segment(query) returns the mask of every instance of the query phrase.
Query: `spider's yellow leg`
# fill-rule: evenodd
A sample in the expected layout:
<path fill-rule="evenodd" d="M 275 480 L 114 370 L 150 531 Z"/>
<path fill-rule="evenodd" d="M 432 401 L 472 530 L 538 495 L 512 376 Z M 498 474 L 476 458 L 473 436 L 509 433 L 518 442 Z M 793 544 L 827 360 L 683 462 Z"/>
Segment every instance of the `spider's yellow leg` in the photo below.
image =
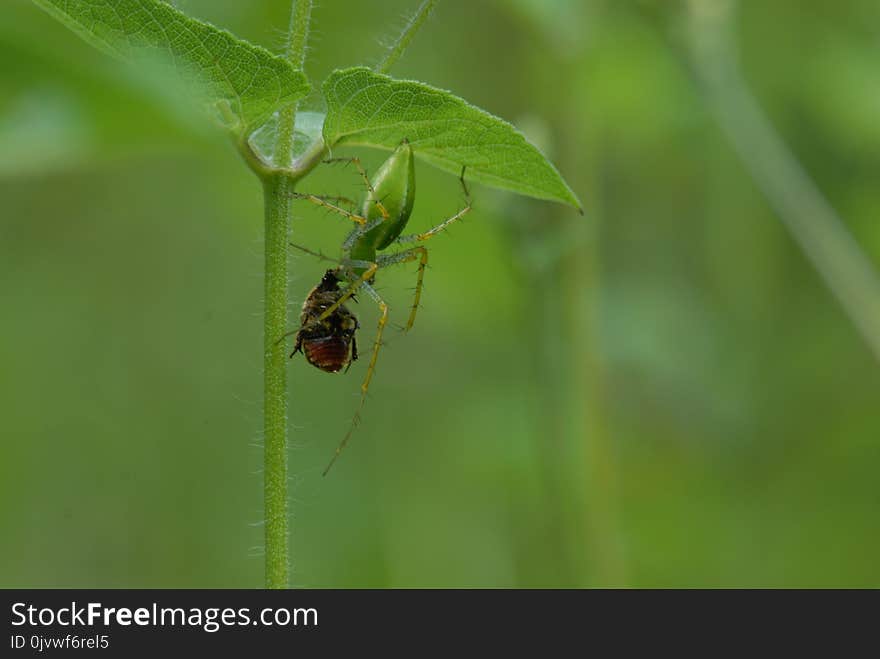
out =
<path fill-rule="evenodd" d="M 422 233 L 403 236 L 399 237 L 397 242 L 404 243 L 421 242 L 429 239 L 445 230 L 448 226 L 462 218 L 466 214 L 471 211 L 472 207 L 468 204 L 454 215 L 428 230 Z"/>
<path fill-rule="evenodd" d="M 388 317 L 388 306 L 371 285 L 363 281 L 361 286 L 379 306 L 380 314 L 377 331 L 369 364 L 363 381 L 361 385 L 361 397 L 357 408 L 353 416 L 349 429 L 343 439 L 337 447 L 331 460 L 325 469 L 323 475 L 327 474 L 349 441 L 352 434 L 360 422 L 362 411 L 364 407 L 370 383 L 373 376 L 382 342 L 382 336 Z"/>
<path fill-rule="evenodd" d="M 363 264 L 365 270 L 361 276 L 355 276 L 349 280 L 349 284 L 341 296 L 318 316 L 309 326 L 315 325 L 326 319 L 331 315 L 350 298 L 356 293 L 359 288 L 366 285 L 372 278 L 379 266 L 374 262 L 366 262 L 352 261 L 351 263 L 359 265 Z"/>
<path fill-rule="evenodd" d="M 407 323 L 405 327 L 405 331 L 409 331 L 413 326 L 419 306 L 423 284 L 424 273 L 428 263 L 428 252 L 426 248 L 421 246 L 417 246 L 394 254 L 380 256 L 377 262 L 380 268 L 401 263 L 409 262 L 418 259 L 419 263 L 413 302 Z"/>
<path fill-rule="evenodd" d="M 377 207 L 383 219 L 387 220 L 390 216 L 380 199 L 376 198 L 375 191 L 370 181 L 366 171 L 358 157 L 351 157 L 347 158 L 333 158 L 323 161 L 328 164 L 339 163 L 353 164 L 357 169 Z"/>
<path fill-rule="evenodd" d="M 402 236 L 397 239 L 397 242 L 404 243 L 412 243 L 425 241 L 442 232 L 450 225 L 459 220 L 472 210 L 470 197 L 470 193 L 464 179 L 464 174 L 465 168 L 463 168 L 459 178 L 464 192 L 465 200 L 465 206 L 452 216 L 426 231 L 421 233 Z"/>
<path fill-rule="evenodd" d="M 305 253 L 315 257 L 323 261 L 331 262 L 335 263 L 339 263 L 338 259 L 335 259 L 328 256 L 319 251 L 315 251 L 308 248 L 307 247 L 292 243 L 287 243 L 291 246 Z"/>
<path fill-rule="evenodd" d="M 305 200 L 348 218 L 360 226 L 366 225 L 367 221 L 363 216 L 356 214 L 328 201 L 328 199 L 340 200 L 345 198 L 335 197 L 327 197 L 319 195 L 300 193 L 292 193 L 291 198 Z"/>

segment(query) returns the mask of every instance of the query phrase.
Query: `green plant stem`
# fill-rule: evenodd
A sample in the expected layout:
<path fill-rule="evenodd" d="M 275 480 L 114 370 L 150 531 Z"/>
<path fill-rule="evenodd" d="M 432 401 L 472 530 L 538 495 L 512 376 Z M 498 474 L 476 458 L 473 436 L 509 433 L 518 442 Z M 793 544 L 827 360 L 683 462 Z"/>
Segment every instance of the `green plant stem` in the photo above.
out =
<path fill-rule="evenodd" d="M 292 4 L 286 51 L 286 58 L 297 68 L 302 70 L 305 60 L 305 55 L 309 33 L 309 29 L 312 6 L 311 0 L 294 0 Z"/>
<path fill-rule="evenodd" d="M 435 4 L 435 0 L 425 0 L 416 12 L 411 18 L 395 42 L 388 51 L 383 59 L 375 68 L 376 72 L 381 73 L 387 73 L 404 52 L 414 36 L 431 13 Z"/>
<path fill-rule="evenodd" d="M 287 45 L 285 54 L 288 60 L 298 69 L 302 69 L 304 64 L 312 5 L 311 0 L 294 0 L 292 6 Z M 277 167 L 287 168 L 291 167 L 291 162 L 297 105 L 295 104 L 281 110 L 279 114 L 278 128 L 275 155 L 275 163 Z"/>
<path fill-rule="evenodd" d="M 286 345 L 278 340 L 287 330 L 288 275 L 288 251 L 291 199 L 296 179 L 281 170 L 289 168 L 292 156 L 296 106 L 292 105 L 279 113 L 278 134 L 274 157 L 277 170 L 271 171 L 262 161 L 249 159 L 248 154 L 255 157 L 245 139 L 243 151 L 247 161 L 263 182 L 265 215 L 264 271 L 264 485 L 265 555 L 265 586 L 270 589 L 286 589 L 289 585 L 290 559 L 289 542 L 287 410 Z M 286 56 L 300 70 L 304 60 L 311 10 L 311 0 L 293 1 Z"/>
<path fill-rule="evenodd" d="M 287 330 L 287 298 L 288 292 L 287 251 L 292 181 L 281 174 L 274 174 L 263 181 L 265 210 L 264 331 L 264 508 L 265 530 L 265 584 L 268 589 L 285 589 L 289 583 L 289 564 L 287 425 L 286 343 L 277 341 Z"/>

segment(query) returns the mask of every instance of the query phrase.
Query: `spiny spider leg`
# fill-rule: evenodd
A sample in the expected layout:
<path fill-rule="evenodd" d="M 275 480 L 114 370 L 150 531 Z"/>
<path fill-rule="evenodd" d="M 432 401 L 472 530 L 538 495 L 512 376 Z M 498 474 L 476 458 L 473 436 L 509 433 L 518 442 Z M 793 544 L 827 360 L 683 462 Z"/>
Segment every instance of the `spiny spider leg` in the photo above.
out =
<path fill-rule="evenodd" d="M 360 226 L 364 226 L 367 222 L 366 218 L 338 206 L 326 200 L 333 197 L 325 197 L 313 194 L 299 193 L 294 192 L 290 194 L 293 199 L 300 199 L 305 200 L 339 214 L 344 216 L 350 219 Z"/>
<path fill-rule="evenodd" d="M 380 317 L 371 357 L 361 388 L 361 395 L 359 404 L 353 417 L 348 431 L 336 449 L 332 458 L 322 475 L 327 474 L 346 446 L 354 430 L 360 422 L 361 415 L 366 399 L 369 387 L 375 369 L 381 344 L 382 334 L 388 318 L 388 306 L 371 285 L 362 280 L 360 285 L 378 305 L 380 310 Z"/>
<path fill-rule="evenodd" d="M 413 234 L 399 237 L 397 242 L 402 243 L 409 243 L 425 241 L 440 233 L 453 223 L 459 220 L 465 215 L 473 209 L 469 204 L 463 208 L 451 217 L 425 232 L 418 234 Z"/>
<path fill-rule="evenodd" d="M 426 248 L 419 246 L 393 254 L 380 256 L 377 261 L 380 268 L 395 264 L 408 262 L 419 258 L 419 265 L 413 303 L 407 323 L 404 331 L 409 331 L 414 323 L 419 305 L 423 284 L 424 273 L 428 262 L 428 253 Z M 425 232 L 398 238 L 398 242 L 404 243 L 425 241 L 440 233 L 453 223 L 459 220 L 472 209 L 469 191 L 464 179 L 465 167 L 463 167 L 459 178 L 465 195 L 466 206 L 449 218 Z"/>
<path fill-rule="evenodd" d="M 445 230 L 451 224 L 459 220 L 466 214 L 472 210 L 470 193 L 464 178 L 466 166 L 463 166 L 459 179 L 463 189 L 465 198 L 465 206 L 455 214 L 427 231 L 417 234 L 412 234 L 399 237 L 396 242 L 403 243 L 409 243 L 425 241 Z"/>
<path fill-rule="evenodd" d="M 386 220 L 382 216 L 365 225 L 356 227 L 348 236 L 343 243 L 342 248 L 344 252 L 350 250 L 359 239 L 374 228 L 382 224 Z"/>
<path fill-rule="evenodd" d="M 289 243 L 289 246 L 293 247 L 305 253 L 320 259 L 321 260 L 335 263 L 339 263 L 338 259 L 334 259 L 323 254 L 322 252 L 310 250 L 310 249 L 300 245 L 292 243 Z"/>
<path fill-rule="evenodd" d="M 408 320 L 406 325 L 403 331 L 408 332 L 413 326 L 419 305 L 422 290 L 424 273 L 428 262 L 428 252 L 426 248 L 421 246 L 417 246 L 397 253 L 386 255 L 382 255 L 376 260 L 380 269 L 388 266 L 408 262 L 419 259 L 418 273 L 413 302 Z"/>
<path fill-rule="evenodd" d="M 306 247 L 288 242 L 289 245 L 303 252 L 320 259 L 339 264 L 338 260 L 329 257 L 320 252 L 313 251 Z M 301 330 L 295 329 L 285 333 L 273 344 L 276 345 L 281 342 L 287 337 L 297 333 Z M 292 357 L 297 351 L 299 347 L 299 343 L 290 356 Z M 354 354 L 356 354 L 356 344 L 354 344 Z"/>
<path fill-rule="evenodd" d="M 354 164 L 357 169 L 367 188 L 382 216 L 386 221 L 390 216 L 381 201 L 375 197 L 375 191 L 370 181 L 366 171 L 358 157 L 350 157 L 348 158 L 336 158 L 326 159 L 324 162 L 328 164 L 341 163 Z"/>
<path fill-rule="evenodd" d="M 355 208 L 357 206 L 357 202 L 350 198 L 342 196 L 331 195 L 317 194 L 312 194 L 312 196 L 325 201 L 330 201 L 338 203 L 343 203 L 351 208 Z"/>

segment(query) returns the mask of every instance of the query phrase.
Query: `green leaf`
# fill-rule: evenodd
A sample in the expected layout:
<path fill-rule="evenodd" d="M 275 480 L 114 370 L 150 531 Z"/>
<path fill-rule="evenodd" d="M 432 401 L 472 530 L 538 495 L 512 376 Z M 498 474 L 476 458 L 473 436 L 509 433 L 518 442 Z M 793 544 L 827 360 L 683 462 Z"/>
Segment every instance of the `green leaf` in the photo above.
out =
<path fill-rule="evenodd" d="M 469 104 L 453 94 L 418 82 L 398 80 L 359 67 L 334 71 L 322 85 L 328 111 L 323 130 L 325 142 L 329 147 L 341 144 L 361 145 L 392 149 L 405 137 L 410 141 L 416 155 L 434 166 L 457 174 L 466 165 L 468 179 L 538 198 L 560 201 L 581 209 L 580 202 L 553 165 L 509 123 Z"/>
<path fill-rule="evenodd" d="M 277 108 L 294 102 L 309 92 L 307 77 L 285 60 L 264 49 L 237 38 L 230 33 L 187 16 L 159 0 L 32 0 L 39 6 L 94 46 L 122 59 L 163 58 L 169 60 L 175 71 L 202 93 L 207 101 L 235 115 L 242 128 L 256 127 Z"/>

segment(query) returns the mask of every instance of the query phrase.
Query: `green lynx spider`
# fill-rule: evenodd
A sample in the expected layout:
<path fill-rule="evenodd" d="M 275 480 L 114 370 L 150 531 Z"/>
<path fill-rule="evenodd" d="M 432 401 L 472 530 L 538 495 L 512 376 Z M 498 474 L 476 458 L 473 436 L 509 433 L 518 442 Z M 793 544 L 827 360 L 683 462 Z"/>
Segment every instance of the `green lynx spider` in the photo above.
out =
<path fill-rule="evenodd" d="M 386 267 L 418 260 L 417 278 L 412 305 L 404 331 L 409 331 L 414 323 L 421 296 L 424 272 L 428 262 L 428 250 L 421 244 L 393 253 L 378 254 L 395 243 L 406 244 L 421 243 L 435 236 L 460 219 L 472 209 L 470 194 L 464 179 L 465 170 L 463 166 L 459 179 L 465 196 L 465 206 L 450 217 L 422 233 L 401 235 L 409 220 L 415 199 L 415 180 L 413 150 L 405 138 L 379 169 L 371 181 L 358 158 L 335 158 L 325 162 L 345 162 L 355 165 L 366 186 L 367 192 L 360 215 L 331 202 L 341 199 L 310 194 L 293 194 L 294 198 L 305 200 L 348 218 L 355 223 L 355 227 L 343 242 L 340 259 L 335 260 L 301 246 L 290 244 L 296 248 L 319 258 L 337 263 L 336 274 L 339 279 L 348 283 L 337 300 L 312 321 L 309 328 L 334 314 L 351 297 L 361 289 L 378 305 L 380 313 L 377 331 L 368 367 L 361 386 L 361 396 L 349 428 L 323 473 L 325 476 L 346 446 L 354 430 L 359 423 L 382 343 L 382 334 L 388 319 L 389 307 L 373 286 L 377 271 Z"/>

